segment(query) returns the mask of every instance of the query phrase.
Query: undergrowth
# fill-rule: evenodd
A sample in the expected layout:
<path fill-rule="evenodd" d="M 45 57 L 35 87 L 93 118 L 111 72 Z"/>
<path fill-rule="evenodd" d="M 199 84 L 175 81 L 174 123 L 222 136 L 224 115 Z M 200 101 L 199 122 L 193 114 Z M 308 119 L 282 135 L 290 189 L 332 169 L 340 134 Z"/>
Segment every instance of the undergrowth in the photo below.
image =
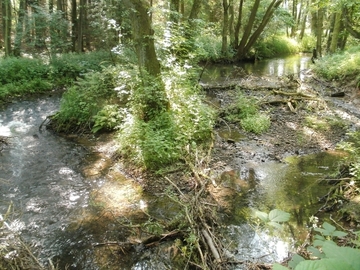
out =
<path fill-rule="evenodd" d="M 220 115 L 222 117 L 227 121 L 233 123 L 239 123 L 244 130 L 248 132 L 252 132 L 256 134 L 260 134 L 267 131 L 269 129 L 271 122 L 269 116 L 265 113 L 260 112 L 257 104 L 257 100 L 253 98 L 249 97 L 245 97 L 241 92 L 237 98 L 236 102 L 227 107 Z"/>
<path fill-rule="evenodd" d="M 348 49 L 348 50 L 334 54 L 325 56 L 315 63 L 313 70 L 320 76 L 328 80 L 339 80 L 354 79 L 357 87 L 360 87 L 360 47 L 356 46 Z"/>
<path fill-rule="evenodd" d="M 95 52 L 79 54 L 63 54 L 58 56 L 54 56 L 49 62 L 44 59 L 21 58 L 9 57 L 0 60 L 0 101 L 4 101 L 11 98 L 30 94 L 41 93 L 53 90 L 59 87 L 67 87 L 71 85 L 79 78 L 83 78 L 86 73 L 100 71 L 105 67 L 112 65 L 116 60 L 116 56 L 107 52 Z"/>

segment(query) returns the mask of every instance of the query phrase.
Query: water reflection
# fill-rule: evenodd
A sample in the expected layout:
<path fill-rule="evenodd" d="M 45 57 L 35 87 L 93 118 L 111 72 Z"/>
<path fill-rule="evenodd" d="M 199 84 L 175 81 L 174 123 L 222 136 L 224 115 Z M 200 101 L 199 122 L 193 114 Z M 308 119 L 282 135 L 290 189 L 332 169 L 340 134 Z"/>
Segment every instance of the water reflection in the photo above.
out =
<path fill-rule="evenodd" d="M 298 55 L 289 56 L 285 58 L 273 59 L 268 59 L 251 63 L 246 62 L 244 63 L 239 63 L 232 65 L 214 65 L 206 67 L 205 71 L 202 77 L 202 82 L 206 83 L 215 82 L 219 83 L 231 79 L 240 79 L 246 76 L 246 74 L 253 74 L 259 76 L 274 76 L 293 75 L 301 79 L 304 79 L 304 71 L 309 68 L 310 64 L 310 56 L 306 54 L 300 54 Z"/>
<path fill-rule="evenodd" d="M 317 154 L 289 157 L 287 163 L 269 162 L 258 164 L 252 164 L 243 168 L 244 171 L 236 174 L 246 176 L 243 180 L 249 183 L 255 182 L 256 188 L 245 192 L 238 192 L 229 198 L 232 206 L 232 212 L 225 219 L 228 225 L 226 233 L 229 237 L 225 240 L 232 243 L 232 252 L 239 253 L 236 258 L 240 260 L 254 260 L 261 257 L 260 262 L 272 262 L 284 260 L 292 250 L 296 241 L 303 241 L 309 225 L 309 219 L 321 206 L 319 199 L 327 193 L 329 186 L 328 181 L 323 181 L 325 177 L 337 172 L 337 163 L 344 153 L 334 152 L 325 152 Z M 252 215 L 252 210 L 259 210 L 268 213 L 273 209 L 280 209 L 291 214 L 291 219 L 283 231 L 271 230 L 266 226 L 257 226 Z M 252 227 L 247 223 L 252 220 Z M 253 170 L 252 174 L 244 172 Z M 234 184 L 240 181 L 236 180 Z"/>

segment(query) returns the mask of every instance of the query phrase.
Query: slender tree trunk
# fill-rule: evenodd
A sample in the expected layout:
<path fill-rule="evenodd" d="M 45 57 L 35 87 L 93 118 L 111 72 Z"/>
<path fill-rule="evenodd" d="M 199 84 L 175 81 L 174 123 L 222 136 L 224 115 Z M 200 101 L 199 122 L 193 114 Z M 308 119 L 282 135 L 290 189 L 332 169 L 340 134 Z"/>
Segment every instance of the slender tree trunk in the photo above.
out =
<path fill-rule="evenodd" d="M 244 28 L 246 29 L 244 33 L 243 37 L 237 50 L 236 58 L 237 60 L 241 60 L 243 59 L 260 36 L 269 22 L 274 12 L 280 5 L 283 1 L 284 0 L 272 0 L 272 1 L 268 7 L 262 20 L 256 30 L 251 34 L 252 29 L 255 21 L 251 22 L 249 18 L 249 22 L 248 25 Z M 253 7 L 252 13 L 250 16 L 251 20 L 255 20 L 256 11 L 257 11 L 259 3 L 255 3 L 261 0 L 256 0 Z M 247 27 L 252 27 L 248 30 Z M 256 10 L 255 12 L 253 11 Z"/>
<path fill-rule="evenodd" d="M 293 0 L 292 5 L 292 15 L 294 19 L 295 23 L 293 24 L 291 28 L 290 37 L 295 37 L 295 35 L 297 28 L 297 22 L 296 24 L 297 20 L 297 4 L 298 4 L 297 0 Z"/>
<path fill-rule="evenodd" d="M 311 13 L 311 18 L 310 23 L 311 33 L 315 36 L 317 35 L 317 31 L 318 27 L 317 28 L 318 18 L 318 14 L 317 10 L 312 10 Z M 311 2 L 311 6 L 316 6 L 316 4 L 317 0 L 310 0 Z"/>
<path fill-rule="evenodd" d="M 323 20 L 324 10 L 323 8 L 319 8 L 318 10 L 317 17 L 317 27 L 316 36 L 317 40 L 316 44 L 316 48 L 318 56 L 321 57 L 322 55 L 322 44 L 323 26 Z"/>
<path fill-rule="evenodd" d="M 238 17 L 236 25 L 234 31 L 234 46 L 233 44 L 234 49 L 237 49 L 239 45 L 239 35 L 242 23 L 242 18 L 243 6 L 244 0 L 240 0 L 238 10 Z"/>
<path fill-rule="evenodd" d="M 21 54 L 21 47 L 22 43 L 25 19 L 25 15 L 27 6 L 27 1 L 25 0 L 20 0 L 19 3 L 18 18 L 17 22 L 16 29 L 14 44 L 14 56 L 19 57 Z"/>
<path fill-rule="evenodd" d="M 173 23 L 178 23 L 180 18 L 180 0 L 171 0 L 170 3 L 170 21 L 175 22 Z"/>
<path fill-rule="evenodd" d="M 231 46 L 234 44 L 234 0 L 229 0 L 229 31 L 228 29 L 229 33 L 230 42 Z"/>
<path fill-rule="evenodd" d="M 306 6 L 304 12 L 303 10 L 303 14 L 301 22 L 301 27 L 299 37 L 300 40 L 302 40 L 304 36 L 306 28 L 306 23 L 308 18 L 309 10 L 309 0 L 306 0 Z"/>
<path fill-rule="evenodd" d="M 3 45 L 4 32 L 4 28 L 3 25 L 4 27 L 3 12 L 3 2 L 1 2 L 0 5 L 0 20 L 1 24 L 0 31 L 0 49 L 2 49 Z"/>
<path fill-rule="evenodd" d="M 202 0 L 193 0 L 193 3 L 189 17 L 189 21 L 191 21 L 198 18 L 198 15 L 201 9 Z"/>
<path fill-rule="evenodd" d="M 143 80 L 144 88 L 137 91 L 145 91 L 140 95 L 144 97 L 141 103 L 144 104 L 139 116 L 145 121 L 149 121 L 164 111 L 168 110 L 169 104 L 161 78 L 160 62 L 158 61 L 155 49 L 154 40 L 154 32 L 151 26 L 151 22 L 149 14 L 149 5 L 147 1 L 143 0 L 130 0 L 125 3 L 129 6 L 127 7 L 133 12 L 132 21 L 132 29 L 135 48 L 138 60 L 138 64 Z"/>
<path fill-rule="evenodd" d="M 9 56 L 12 54 L 11 41 L 11 37 L 12 17 L 12 10 L 11 1 L 9 0 L 2 0 L 2 7 L 3 15 L 2 19 L 3 33 L 4 44 L 5 52 L 5 56 Z"/>
<path fill-rule="evenodd" d="M 76 50 L 76 44 L 78 37 L 78 28 L 77 11 L 77 4 L 76 0 L 72 0 L 71 3 L 71 15 L 72 29 L 71 33 L 72 47 L 72 51 L 75 52 Z"/>
<path fill-rule="evenodd" d="M 340 30 L 341 24 L 342 12 L 340 11 L 338 11 L 335 16 L 335 21 L 334 28 L 331 41 L 329 51 L 331 52 L 329 53 L 334 53 L 336 50 L 339 42 Z"/>
<path fill-rule="evenodd" d="M 229 16 L 228 11 L 229 7 L 228 2 L 227 0 L 223 0 L 223 20 L 222 39 L 222 47 L 221 51 L 224 56 L 227 54 L 228 46 L 228 36 L 229 20 Z"/>

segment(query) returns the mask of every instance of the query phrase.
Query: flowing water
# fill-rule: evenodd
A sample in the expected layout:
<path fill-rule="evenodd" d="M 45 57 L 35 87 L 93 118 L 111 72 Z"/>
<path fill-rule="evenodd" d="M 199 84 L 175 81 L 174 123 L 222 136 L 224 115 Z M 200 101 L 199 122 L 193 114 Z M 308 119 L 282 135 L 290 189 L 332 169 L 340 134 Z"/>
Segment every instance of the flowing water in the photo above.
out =
<path fill-rule="evenodd" d="M 160 218 L 172 218 L 178 210 L 177 205 L 170 203 L 166 197 L 155 197 L 147 194 L 135 183 L 121 174 L 121 168 L 114 168 L 110 178 L 105 178 L 91 171 L 92 167 L 105 166 L 106 159 L 90 153 L 91 143 L 80 143 L 39 128 L 46 117 L 57 111 L 59 107 L 60 96 L 56 95 L 11 103 L 1 110 L 0 119 L 0 135 L 9 137 L 10 144 L 0 152 L 0 214 L 4 213 L 12 202 L 14 211 L 9 222 L 10 227 L 19 233 L 40 252 L 39 256 L 45 264 L 47 259 L 60 260 L 62 269 L 68 264 L 70 269 L 163 269 L 165 265 L 161 255 L 137 250 L 131 259 L 122 254 L 105 253 L 103 249 L 97 249 L 103 242 L 124 241 L 128 235 L 118 227 L 119 217 L 136 220 L 146 218 L 145 211 Z M 273 162 L 252 165 L 238 171 L 225 172 L 222 186 L 232 191 L 232 200 L 231 215 L 222 217 L 227 226 L 224 232 L 224 241 L 228 244 L 229 250 L 238 260 L 254 260 L 269 262 L 284 259 L 294 243 L 294 235 L 298 236 L 303 233 L 309 216 L 318 206 L 318 198 L 324 195 L 326 189 L 323 182 L 319 184 L 319 179 L 334 172 L 335 164 L 340 157 L 335 153 L 322 153 L 297 159 L 285 164 Z M 291 231 L 275 235 L 266 230 L 250 226 L 247 221 L 253 208 L 266 212 L 275 208 L 279 208 L 292 214 Z M 242 66 L 246 71 L 261 75 L 301 74 L 302 69 L 307 68 L 308 56 L 294 58 L 270 60 Z M 232 68 L 223 66 L 209 69 L 204 73 L 203 80 L 213 80 L 222 81 L 227 77 Z M 97 264 L 106 265 L 101 268 Z"/>

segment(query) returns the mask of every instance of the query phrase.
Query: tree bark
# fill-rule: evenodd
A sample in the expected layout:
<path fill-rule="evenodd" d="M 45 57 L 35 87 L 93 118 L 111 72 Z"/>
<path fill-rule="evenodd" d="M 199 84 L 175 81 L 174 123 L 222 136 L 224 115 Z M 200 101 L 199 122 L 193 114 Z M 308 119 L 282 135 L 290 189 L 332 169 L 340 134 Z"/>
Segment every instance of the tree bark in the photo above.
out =
<path fill-rule="evenodd" d="M 14 56 L 19 57 L 21 54 L 21 48 L 23 36 L 24 25 L 25 19 L 24 21 L 27 5 L 27 1 L 25 0 L 20 0 L 19 3 L 18 18 L 17 22 L 16 29 L 14 44 L 14 51 L 13 49 Z"/>
<path fill-rule="evenodd" d="M 234 31 L 234 43 L 233 45 L 234 49 L 237 49 L 239 45 L 239 36 L 240 30 L 242 23 L 242 18 L 243 6 L 244 0 L 240 0 L 238 10 L 238 17 L 236 25 Z"/>
<path fill-rule="evenodd" d="M 316 44 L 316 48 L 318 56 L 322 57 L 322 43 L 323 27 L 323 23 L 324 9 L 322 8 L 318 8 L 317 17 L 317 25 L 316 36 L 317 40 Z"/>
<path fill-rule="evenodd" d="M 229 5 L 227 0 L 223 0 L 223 20 L 222 39 L 222 47 L 221 51 L 224 56 L 227 54 L 228 46 L 228 37 L 229 19 L 229 14 L 228 9 L 229 11 Z"/>
<path fill-rule="evenodd" d="M 12 17 L 12 10 L 11 1 L 9 0 L 2 0 L 2 10 L 3 14 L 2 18 L 3 36 L 4 42 L 5 56 L 9 56 L 12 54 L 11 41 L 11 37 Z"/>
<path fill-rule="evenodd" d="M 255 16 L 257 11 L 259 2 L 261 0 L 256 0 L 253 7 L 252 13 L 250 16 L 249 22 L 247 26 L 243 37 L 237 50 L 236 59 L 237 60 L 241 60 L 243 59 L 260 36 L 269 22 L 274 12 L 280 5 L 283 1 L 284 0 L 272 0 L 271 4 L 269 5 L 261 22 L 257 28 L 250 37 L 250 34 L 254 24 L 254 21 L 251 22 L 251 20 L 255 20 Z M 250 28 L 251 26 L 251 29 L 247 29 Z M 253 11 L 256 10 L 255 12 Z"/>
<path fill-rule="evenodd" d="M 334 53 L 336 50 L 339 42 L 340 28 L 341 24 L 342 12 L 341 11 L 337 11 L 335 15 L 335 22 L 333 31 L 331 39 L 330 47 L 329 49 L 330 53 Z"/>

